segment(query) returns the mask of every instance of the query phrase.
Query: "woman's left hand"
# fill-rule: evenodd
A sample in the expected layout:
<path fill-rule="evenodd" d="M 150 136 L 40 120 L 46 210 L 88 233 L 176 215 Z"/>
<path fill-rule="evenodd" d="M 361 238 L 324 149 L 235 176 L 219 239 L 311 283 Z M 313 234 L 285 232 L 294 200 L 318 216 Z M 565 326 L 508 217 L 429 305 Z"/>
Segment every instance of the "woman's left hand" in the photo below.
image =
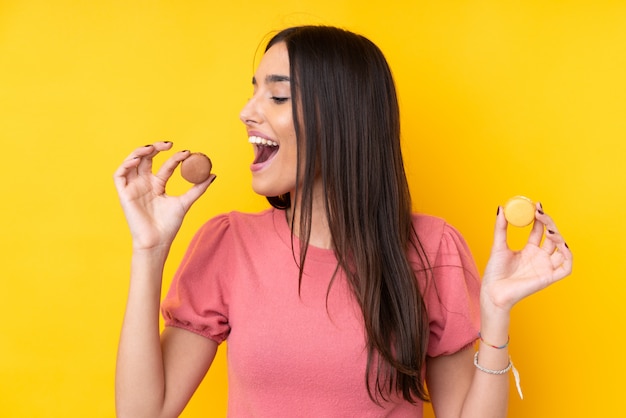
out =
<path fill-rule="evenodd" d="M 494 241 L 490 257 L 483 278 L 481 297 L 481 304 L 483 309 L 496 310 L 503 312 L 509 312 L 516 303 L 528 296 L 545 288 L 555 282 L 564 278 L 572 272 L 572 253 L 557 228 L 552 218 L 543 212 L 541 205 L 536 203 L 535 220 L 527 242 L 523 249 L 519 251 L 512 251 L 507 244 L 507 223 L 502 208 L 499 207 L 494 236 Z"/>

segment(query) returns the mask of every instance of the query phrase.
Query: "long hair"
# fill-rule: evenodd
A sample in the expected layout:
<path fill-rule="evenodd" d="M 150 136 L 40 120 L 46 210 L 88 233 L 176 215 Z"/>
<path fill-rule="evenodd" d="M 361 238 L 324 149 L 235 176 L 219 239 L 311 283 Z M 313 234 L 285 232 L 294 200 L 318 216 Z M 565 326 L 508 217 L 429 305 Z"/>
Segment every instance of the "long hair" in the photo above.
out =
<path fill-rule="evenodd" d="M 413 246 L 422 260 L 424 273 L 428 262 L 412 225 L 412 205 L 401 153 L 399 109 L 394 82 L 387 62 L 379 48 L 366 38 L 339 28 L 323 26 L 300 26 L 281 31 L 270 40 L 266 50 L 276 43 L 285 42 L 289 55 L 293 115 L 298 144 L 297 198 L 287 195 L 267 198 L 277 208 L 286 209 L 292 200 L 300 212 L 299 234 L 303 244 L 300 254 L 300 282 L 310 235 L 313 188 L 315 181 L 321 182 L 333 247 L 338 261 L 338 267 L 344 271 L 363 315 L 368 356 L 365 380 L 370 398 L 377 403 L 396 394 L 413 403 L 428 399 L 423 380 L 428 334 L 428 319 L 416 277 L 407 257 L 408 246 Z"/>

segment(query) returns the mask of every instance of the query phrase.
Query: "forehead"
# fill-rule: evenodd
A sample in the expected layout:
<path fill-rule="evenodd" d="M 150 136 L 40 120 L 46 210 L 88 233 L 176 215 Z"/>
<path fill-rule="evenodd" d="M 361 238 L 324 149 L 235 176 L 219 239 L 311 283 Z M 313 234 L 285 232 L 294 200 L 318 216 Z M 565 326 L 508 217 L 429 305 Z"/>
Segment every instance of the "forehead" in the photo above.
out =
<path fill-rule="evenodd" d="M 285 42 L 281 42 L 274 45 L 267 50 L 260 62 L 255 75 L 255 80 L 264 80 L 271 76 L 276 75 L 288 77 L 283 81 L 288 81 L 289 71 L 289 60 L 287 48 Z"/>

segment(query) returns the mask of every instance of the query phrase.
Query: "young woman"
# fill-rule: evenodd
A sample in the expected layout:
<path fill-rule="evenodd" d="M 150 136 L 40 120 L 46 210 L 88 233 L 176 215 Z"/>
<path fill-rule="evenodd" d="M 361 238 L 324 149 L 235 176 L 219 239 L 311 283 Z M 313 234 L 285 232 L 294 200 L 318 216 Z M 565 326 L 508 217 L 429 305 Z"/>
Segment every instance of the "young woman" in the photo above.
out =
<path fill-rule="evenodd" d="M 287 29 L 277 34 L 269 43 L 253 79 L 254 94 L 240 114 L 256 153 L 251 167 L 253 191 L 267 197 L 273 207 L 258 214 L 229 213 L 210 220 L 197 232 L 162 304 L 160 298 L 163 267 L 174 238 L 189 207 L 207 190 L 215 175 L 178 197 L 165 195 L 165 185 L 179 163 L 190 155 L 186 150 L 173 154 L 154 175 L 152 157 L 173 147 L 170 142 L 161 142 L 134 150 L 113 176 L 133 238 L 130 289 L 119 349 L 116 382 L 117 409 L 119 417 L 177 417 L 208 370 L 220 343 L 228 341 L 229 387 L 229 417 L 421 417 L 423 402 L 430 399 L 438 417 L 501 417 L 506 415 L 510 362 L 507 349 L 510 312 L 516 302 L 571 273 L 572 256 L 551 218 L 537 205 L 534 225 L 524 250 L 512 253 L 506 246 L 506 219 L 498 207 L 492 253 L 481 282 L 465 242 L 458 232 L 439 218 L 413 214 L 400 150 L 399 113 L 392 75 L 380 50 L 366 38 L 337 28 L 309 26 Z M 167 325 L 160 336 L 158 316 L 160 306 Z"/>

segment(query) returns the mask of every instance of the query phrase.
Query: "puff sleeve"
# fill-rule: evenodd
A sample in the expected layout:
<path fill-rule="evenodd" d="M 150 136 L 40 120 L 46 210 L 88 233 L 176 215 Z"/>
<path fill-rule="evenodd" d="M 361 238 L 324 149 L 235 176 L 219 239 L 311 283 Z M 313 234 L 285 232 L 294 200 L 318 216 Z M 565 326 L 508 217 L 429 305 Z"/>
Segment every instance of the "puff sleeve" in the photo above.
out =
<path fill-rule="evenodd" d="M 432 276 L 424 294 L 429 319 L 430 331 L 427 355 L 431 357 L 452 354 L 470 345 L 476 340 L 480 326 L 480 280 L 478 271 L 468 246 L 464 239 L 458 231 L 444 222 L 438 249 L 432 269 Z"/>
<path fill-rule="evenodd" d="M 230 233 L 229 220 L 226 215 L 221 215 L 207 222 L 194 236 L 173 279 L 170 287 L 161 305 L 161 312 L 166 326 L 173 326 L 187 330 L 211 339 L 219 343 L 224 342 L 230 331 L 228 305 L 231 281 L 229 270 L 232 248 L 232 237 Z"/>

